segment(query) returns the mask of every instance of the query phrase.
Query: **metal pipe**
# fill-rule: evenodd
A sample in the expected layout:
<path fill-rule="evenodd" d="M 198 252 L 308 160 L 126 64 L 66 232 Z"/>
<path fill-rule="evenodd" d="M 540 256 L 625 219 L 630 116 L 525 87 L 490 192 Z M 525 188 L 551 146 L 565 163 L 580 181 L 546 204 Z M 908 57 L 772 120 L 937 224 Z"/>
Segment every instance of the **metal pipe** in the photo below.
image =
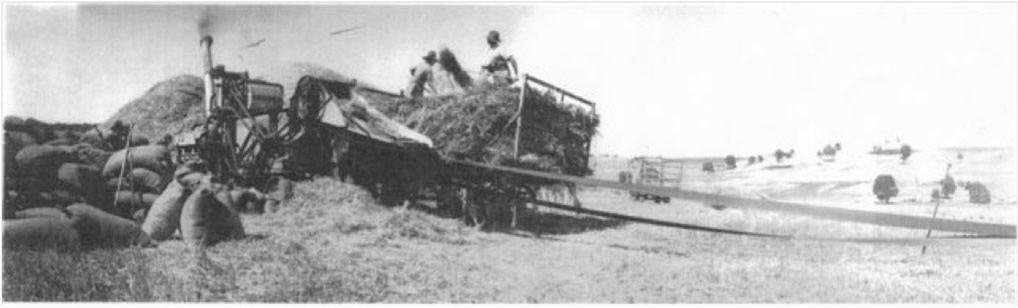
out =
<path fill-rule="evenodd" d="M 203 59 L 203 69 L 204 67 L 203 82 L 204 93 L 203 100 L 203 104 L 205 108 L 205 113 L 206 117 L 210 116 L 211 112 L 213 92 L 213 82 L 212 77 L 213 65 L 212 60 L 211 47 L 213 40 L 211 36 L 206 35 L 201 38 L 200 43 L 201 51 Z"/>

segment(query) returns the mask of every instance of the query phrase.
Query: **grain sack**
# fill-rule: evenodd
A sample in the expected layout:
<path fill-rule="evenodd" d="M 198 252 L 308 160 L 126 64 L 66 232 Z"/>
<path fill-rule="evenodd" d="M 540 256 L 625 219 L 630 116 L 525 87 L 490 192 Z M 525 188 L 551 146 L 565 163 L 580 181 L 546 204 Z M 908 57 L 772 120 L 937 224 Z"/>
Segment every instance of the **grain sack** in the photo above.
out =
<path fill-rule="evenodd" d="M 103 177 L 115 177 L 120 175 L 121 168 L 124 164 L 125 158 L 129 150 L 130 156 L 126 163 L 128 167 L 149 169 L 158 173 L 168 172 L 171 166 L 170 151 L 166 146 L 152 145 L 142 146 L 134 147 L 116 152 L 109 158 L 103 170 Z"/>
<path fill-rule="evenodd" d="M 256 190 L 252 189 L 234 189 L 231 193 L 235 203 L 235 211 L 239 212 L 260 214 L 264 212 L 265 197 Z"/>
<path fill-rule="evenodd" d="M 25 125 L 26 120 L 22 118 L 15 116 L 5 116 L 4 119 L 4 130 L 7 131 L 17 130 L 21 128 Z"/>
<path fill-rule="evenodd" d="M 116 194 L 115 206 L 118 208 L 133 209 L 150 208 L 156 201 L 160 195 L 149 193 L 145 193 L 134 191 L 127 191 L 123 190 Z"/>
<path fill-rule="evenodd" d="M 132 190 L 147 192 L 158 193 L 163 191 L 170 180 L 169 173 L 164 176 L 151 170 L 143 168 L 133 168 L 125 179 L 125 183 L 129 182 Z"/>
<path fill-rule="evenodd" d="M 191 190 L 184 187 L 178 183 L 172 182 L 167 187 L 151 205 L 142 225 L 142 230 L 146 232 L 153 240 L 161 241 L 170 237 L 180 227 L 180 222 L 181 212 L 191 192 Z"/>
<path fill-rule="evenodd" d="M 60 146 L 68 146 L 75 145 L 77 142 L 73 140 L 66 138 L 59 138 L 61 139 L 57 139 L 51 140 L 45 143 L 45 145 Z"/>
<path fill-rule="evenodd" d="M 139 225 L 143 223 L 145 219 L 148 212 L 148 209 L 144 208 L 140 209 L 137 209 L 132 216 L 134 222 Z"/>
<path fill-rule="evenodd" d="M 250 198 L 250 193 L 245 189 L 238 188 L 230 191 L 229 194 L 232 199 L 233 203 L 232 209 L 237 212 L 246 212 L 246 204 Z"/>
<path fill-rule="evenodd" d="M 122 191 L 125 190 L 133 190 L 130 181 L 125 178 L 123 179 L 119 177 L 115 177 L 105 181 L 105 185 L 108 192 L 116 192 L 118 188 Z"/>
<path fill-rule="evenodd" d="M 41 205 L 53 207 L 64 207 L 76 203 L 86 201 L 86 198 L 79 194 L 68 190 L 58 189 L 39 193 L 39 200 Z"/>
<path fill-rule="evenodd" d="M 66 208 L 72 217 L 72 225 L 78 232 L 83 247 L 90 248 L 119 248 L 135 246 L 142 247 L 150 247 L 155 246 L 147 234 L 131 220 L 113 215 L 86 204 L 75 204 Z"/>
<path fill-rule="evenodd" d="M 57 170 L 65 163 L 71 163 L 76 161 L 76 156 L 65 147 L 42 145 L 32 145 L 24 148 L 16 154 L 16 160 L 19 168 L 29 171 L 37 176 L 47 178 L 55 178 Z"/>
<path fill-rule="evenodd" d="M 207 187 L 202 187 L 193 193 L 188 199 L 181 214 L 180 227 L 184 241 L 190 245 L 197 246 L 204 246 L 213 245 L 221 241 L 231 239 L 243 237 L 243 228 L 238 214 L 222 203 L 216 197 L 216 192 Z"/>
<path fill-rule="evenodd" d="M 101 176 L 101 172 L 99 168 L 90 165 L 71 163 L 66 163 L 61 166 L 57 173 L 57 179 L 67 187 L 72 188 L 76 190 L 87 199 L 91 201 L 100 199 L 105 192 L 104 183 Z"/>
<path fill-rule="evenodd" d="M 32 217 L 33 218 L 6 220 L 2 221 L 4 228 L 2 245 L 4 250 L 44 250 L 51 249 L 59 251 L 79 251 L 82 247 L 78 233 L 72 226 L 72 220 L 66 218 Z"/>
<path fill-rule="evenodd" d="M 15 220 L 16 219 L 43 218 L 66 219 L 70 219 L 69 213 L 60 208 L 52 207 L 35 207 L 17 211 L 14 215 Z"/>
<path fill-rule="evenodd" d="M 194 188 L 201 184 L 202 181 L 205 180 L 207 169 L 206 164 L 199 162 L 190 162 L 192 163 L 187 163 L 179 167 L 173 174 L 173 179 L 180 184 L 186 187 L 190 187 Z"/>
<path fill-rule="evenodd" d="M 35 138 L 31 135 L 27 133 L 15 131 L 5 131 L 4 134 L 5 138 L 4 143 L 5 150 L 8 146 L 14 149 L 17 149 L 12 152 L 15 154 L 19 151 L 25 147 L 32 145 L 36 145 L 38 143 Z"/>
<path fill-rule="evenodd" d="M 83 133 L 79 140 L 83 143 L 87 144 L 97 149 L 100 149 L 106 151 L 110 150 L 110 144 L 103 139 L 95 129 Z"/>
<path fill-rule="evenodd" d="M 27 133 L 6 131 L 4 134 L 4 166 L 5 174 L 14 174 L 18 172 L 11 172 L 16 171 L 17 167 L 16 155 L 25 147 L 36 144 L 35 138 L 28 134 Z"/>
<path fill-rule="evenodd" d="M 983 204 L 989 204 L 991 201 L 991 195 L 989 191 L 985 185 L 979 182 L 970 182 L 965 186 L 968 191 L 970 203 Z"/>
<path fill-rule="evenodd" d="M 79 162 L 100 168 L 104 168 L 108 160 L 112 155 L 112 153 L 90 145 L 84 144 L 79 144 L 75 149 L 75 154 Z"/>
<path fill-rule="evenodd" d="M 130 145 L 133 147 L 134 146 L 138 146 L 149 145 L 150 143 L 148 139 L 142 136 L 138 135 L 132 135 L 131 137 L 131 141 Z"/>

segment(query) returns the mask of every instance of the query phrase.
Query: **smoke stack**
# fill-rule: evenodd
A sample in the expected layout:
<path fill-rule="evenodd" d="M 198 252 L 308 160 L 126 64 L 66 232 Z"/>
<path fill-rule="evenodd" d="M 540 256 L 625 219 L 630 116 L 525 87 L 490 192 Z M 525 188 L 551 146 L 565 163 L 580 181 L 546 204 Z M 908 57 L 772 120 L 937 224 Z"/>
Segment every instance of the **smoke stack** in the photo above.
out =
<path fill-rule="evenodd" d="M 211 115 L 211 111 L 213 98 L 212 98 L 214 91 L 213 87 L 212 72 L 213 68 L 212 61 L 211 47 L 213 40 L 211 36 L 206 35 L 201 38 L 200 45 L 202 52 L 204 69 L 203 80 L 203 85 L 204 91 L 203 102 L 205 109 L 205 114 L 207 118 Z"/>
<path fill-rule="evenodd" d="M 205 72 L 209 72 L 213 69 L 212 62 L 212 58 L 211 47 L 213 40 L 211 36 L 206 35 L 202 37 L 200 41 L 200 45 L 202 50 L 203 61 L 204 67 Z"/>

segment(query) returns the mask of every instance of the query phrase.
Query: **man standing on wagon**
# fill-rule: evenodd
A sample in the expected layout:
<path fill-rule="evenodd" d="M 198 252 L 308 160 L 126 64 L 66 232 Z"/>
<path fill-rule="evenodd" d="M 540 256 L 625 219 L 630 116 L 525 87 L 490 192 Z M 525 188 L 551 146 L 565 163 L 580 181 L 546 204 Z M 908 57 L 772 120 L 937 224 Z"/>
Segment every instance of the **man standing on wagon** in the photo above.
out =
<path fill-rule="evenodd" d="M 429 51 L 423 58 L 424 62 L 410 69 L 411 78 L 409 83 L 405 92 L 409 97 L 421 97 L 427 88 L 432 87 L 431 92 L 435 92 L 431 85 L 432 79 L 432 67 L 437 61 L 437 54 L 433 51 Z"/>
<path fill-rule="evenodd" d="M 487 40 L 489 47 L 489 55 L 488 62 L 482 66 L 482 72 L 486 74 L 486 78 L 489 82 L 496 83 L 513 83 L 518 76 L 518 69 L 515 59 L 510 55 L 505 54 L 504 50 L 500 48 L 501 39 L 498 31 L 493 30 L 488 33 Z"/>

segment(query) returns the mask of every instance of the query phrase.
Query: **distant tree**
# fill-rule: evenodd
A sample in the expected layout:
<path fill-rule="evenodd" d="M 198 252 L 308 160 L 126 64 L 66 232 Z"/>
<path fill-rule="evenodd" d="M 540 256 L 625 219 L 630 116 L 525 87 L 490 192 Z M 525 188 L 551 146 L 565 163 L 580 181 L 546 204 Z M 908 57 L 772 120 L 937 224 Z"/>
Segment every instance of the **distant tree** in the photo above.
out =
<path fill-rule="evenodd" d="M 842 149 L 842 147 L 840 143 L 836 143 L 835 146 L 835 148 L 837 151 L 841 151 Z"/>
<path fill-rule="evenodd" d="M 729 170 L 730 169 L 735 169 L 736 167 L 736 159 L 733 155 L 729 155 L 725 157 L 725 162 Z"/>
<path fill-rule="evenodd" d="M 940 180 L 941 187 L 940 192 L 941 190 L 941 196 L 948 199 L 956 192 L 957 186 L 954 179 L 950 175 L 946 175 L 943 179 Z"/>
<path fill-rule="evenodd" d="M 902 163 L 905 163 L 912 154 L 912 149 L 909 145 L 905 144 L 901 146 L 901 157 Z"/>
<path fill-rule="evenodd" d="M 786 154 L 779 149 L 774 152 L 774 156 L 777 162 L 780 163 L 783 159 L 785 155 Z"/>
<path fill-rule="evenodd" d="M 964 187 L 968 190 L 969 196 L 969 200 L 971 203 L 984 204 L 989 204 L 991 201 L 991 196 L 989 191 L 986 186 L 979 182 L 967 182 L 967 185 Z"/>
<path fill-rule="evenodd" d="M 748 163 L 748 165 L 751 165 L 756 163 L 756 157 L 754 156 L 749 156 Z"/>
<path fill-rule="evenodd" d="M 761 163 L 764 161 L 764 156 L 762 155 L 758 155 L 757 157 L 757 161 Z"/>
<path fill-rule="evenodd" d="M 837 153 L 837 149 L 829 144 L 825 146 L 822 152 L 823 155 L 832 157 L 836 155 Z"/>
<path fill-rule="evenodd" d="M 898 192 L 898 188 L 896 186 L 894 178 L 890 175 L 886 174 L 882 174 L 877 177 L 874 182 L 873 188 L 873 192 L 881 203 L 888 204 L 891 198 L 897 196 Z"/>

